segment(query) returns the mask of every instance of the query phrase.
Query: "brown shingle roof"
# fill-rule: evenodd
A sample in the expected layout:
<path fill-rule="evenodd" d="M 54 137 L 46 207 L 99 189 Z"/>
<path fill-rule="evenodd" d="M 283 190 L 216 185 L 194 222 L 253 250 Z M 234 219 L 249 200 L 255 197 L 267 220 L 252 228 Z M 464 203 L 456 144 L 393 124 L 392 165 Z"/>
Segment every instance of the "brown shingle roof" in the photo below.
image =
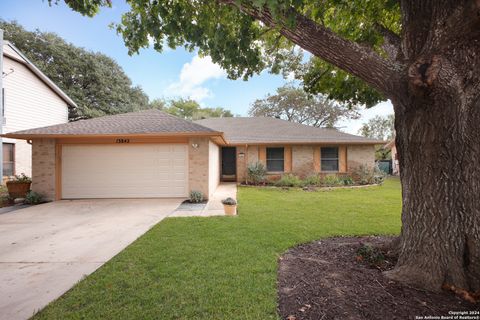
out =
<path fill-rule="evenodd" d="M 71 136 L 106 135 L 145 135 L 189 134 L 221 135 L 221 133 L 213 129 L 205 127 L 199 124 L 173 116 L 158 110 L 151 109 L 142 111 L 115 115 L 101 117 L 62 124 L 13 132 L 3 135 L 9 137 L 62 136 L 66 135 Z"/>
<path fill-rule="evenodd" d="M 225 139 L 229 144 L 282 143 L 320 143 L 381 144 L 385 142 L 377 140 L 349 134 L 333 129 L 319 128 L 268 117 L 237 117 L 233 118 L 212 118 L 195 121 L 196 123 L 224 133 Z"/>

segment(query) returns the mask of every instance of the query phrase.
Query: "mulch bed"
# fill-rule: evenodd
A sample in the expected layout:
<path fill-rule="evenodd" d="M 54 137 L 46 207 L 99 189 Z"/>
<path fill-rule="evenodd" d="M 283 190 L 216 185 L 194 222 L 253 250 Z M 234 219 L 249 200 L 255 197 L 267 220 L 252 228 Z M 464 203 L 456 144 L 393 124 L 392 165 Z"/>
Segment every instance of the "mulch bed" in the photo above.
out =
<path fill-rule="evenodd" d="M 461 299 L 449 292 L 435 293 L 420 291 L 410 287 L 403 286 L 384 277 L 382 271 L 392 268 L 395 263 L 395 257 L 385 255 L 385 261 L 380 265 L 373 265 L 358 257 L 358 250 L 364 244 L 369 244 L 376 248 L 384 247 L 393 239 L 389 237 L 364 237 L 360 238 L 332 238 L 301 245 L 290 250 L 281 257 L 279 261 L 278 287 L 279 313 L 283 319 L 293 320 L 310 319 L 320 320 L 335 319 L 363 319 L 367 320 L 382 319 L 414 319 L 423 315 L 423 319 L 440 319 L 440 316 L 450 316 L 449 311 L 480 311 L 480 304 L 473 304 Z"/>

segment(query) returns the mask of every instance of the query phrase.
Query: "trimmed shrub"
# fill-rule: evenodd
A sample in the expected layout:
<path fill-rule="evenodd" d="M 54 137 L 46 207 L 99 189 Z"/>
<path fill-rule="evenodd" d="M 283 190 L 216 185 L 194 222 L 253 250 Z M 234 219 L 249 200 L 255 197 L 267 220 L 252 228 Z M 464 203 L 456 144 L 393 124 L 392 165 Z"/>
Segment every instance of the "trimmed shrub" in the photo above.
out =
<path fill-rule="evenodd" d="M 279 180 L 275 182 L 275 185 L 281 187 L 299 187 L 303 186 L 304 183 L 303 182 L 300 178 L 292 174 L 284 174 Z"/>
<path fill-rule="evenodd" d="M 247 167 L 247 171 L 248 181 L 253 184 L 256 185 L 260 184 L 264 184 L 266 180 L 266 177 L 267 171 L 264 165 L 260 162 L 256 162 L 254 163 L 250 163 Z"/>
<path fill-rule="evenodd" d="M 199 203 L 203 201 L 204 200 L 204 196 L 203 196 L 202 192 L 194 190 L 193 189 L 190 193 L 190 195 L 189 199 L 191 203 Z"/>

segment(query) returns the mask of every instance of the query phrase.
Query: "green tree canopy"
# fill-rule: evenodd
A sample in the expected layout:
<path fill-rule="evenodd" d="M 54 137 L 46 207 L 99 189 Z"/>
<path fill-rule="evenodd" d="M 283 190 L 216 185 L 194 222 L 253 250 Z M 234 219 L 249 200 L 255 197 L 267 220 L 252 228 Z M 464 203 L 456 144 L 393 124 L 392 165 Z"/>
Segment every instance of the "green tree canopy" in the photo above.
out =
<path fill-rule="evenodd" d="M 397 55 L 394 43 L 399 40 L 396 34 L 400 29 L 400 12 L 397 0 L 371 0 L 349 1 L 325 0 L 320 6 L 317 1 L 301 1 L 293 0 L 271 1 L 264 0 L 252 1 L 219 1 L 227 5 L 219 5 L 214 1 L 128 1 L 132 9 L 123 15 L 121 23 L 117 25 L 117 30 L 123 37 L 130 53 L 136 53 L 140 48 L 149 46 L 149 39 L 153 39 L 153 47 L 161 52 L 166 45 L 172 48 L 182 46 L 189 50 L 199 49 L 200 53 L 210 55 L 215 63 L 219 64 L 227 71 L 230 78 L 235 79 L 240 77 L 247 78 L 268 68 L 275 73 L 294 73 L 298 79 L 302 80 L 307 91 L 313 94 L 320 93 L 326 94 L 328 98 L 349 105 L 365 105 L 369 107 L 385 99 L 383 95 L 359 78 L 337 68 L 324 60 L 314 57 L 305 63 L 301 52 L 288 37 L 285 37 L 279 25 L 294 25 L 295 17 L 288 12 L 302 14 L 350 40 L 372 48 L 382 56 Z M 64 1 L 73 9 L 90 16 L 97 12 L 100 6 L 110 6 L 110 1 L 91 0 L 87 1 Z M 280 24 L 276 27 L 260 21 L 260 8 L 269 9 L 270 20 L 281 20 Z"/>
<path fill-rule="evenodd" d="M 288 84 L 278 88 L 276 94 L 267 96 L 266 98 L 257 100 L 253 103 L 249 111 L 250 116 L 256 116 L 273 117 L 317 127 L 334 127 L 337 122 L 347 118 L 356 119 L 359 115 L 356 107 L 350 107 L 336 103 L 326 98 L 322 95 L 310 95 L 300 88 Z"/>
<path fill-rule="evenodd" d="M 385 140 L 390 140 L 394 138 L 395 131 L 394 128 L 394 114 L 386 116 L 376 116 L 363 124 L 359 131 L 359 134 L 366 137 L 371 138 L 382 140 L 387 141 Z"/>
<path fill-rule="evenodd" d="M 202 108 L 196 100 L 186 99 L 181 98 L 176 100 L 171 100 L 163 105 L 162 110 L 168 113 L 184 119 L 191 120 L 196 120 L 215 117 L 233 117 L 233 115 L 230 111 L 220 107 L 212 108 L 206 107 Z"/>
<path fill-rule="evenodd" d="M 70 97 L 76 102 L 79 107 L 68 111 L 70 120 L 95 117 L 104 115 L 129 112 L 148 108 L 148 97 L 139 86 L 132 86 L 132 82 L 119 65 L 111 58 L 103 54 L 89 51 L 75 46 L 67 42 L 54 33 L 44 32 L 37 30 L 30 32 L 25 30 L 22 26 L 15 22 L 0 21 L 0 28 L 4 29 L 5 39 L 11 42 L 29 59 Z"/>

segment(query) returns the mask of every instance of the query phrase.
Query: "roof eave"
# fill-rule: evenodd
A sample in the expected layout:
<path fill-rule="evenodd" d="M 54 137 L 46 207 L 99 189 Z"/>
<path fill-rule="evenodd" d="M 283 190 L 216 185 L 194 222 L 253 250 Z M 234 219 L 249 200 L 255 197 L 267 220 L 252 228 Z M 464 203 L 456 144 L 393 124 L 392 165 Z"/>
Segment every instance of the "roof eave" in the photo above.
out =
<path fill-rule="evenodd" d="M 318 144 L 327 145 L 381 145 L 385 143 L 384 141 L 267 141 L 269 142 L 261 141 L 234 141 L 236 140 L 228 142 L 229 145 L 289 145 L 305 145 L 303 144 L 312 145 L 320 145 Z"/>
<path fill-rule="evenodd" d="M 185 132 L 167 133 L 169 132 L 161 133 L 150 133 L 134 134 L 124 133 L 102 134 L 36 134 L 9 133 L 1 134 L 0 136 L 4 138 L 8 138 L 28 140 L 41 139 L 74 138 L 88 138 L 111 137 L 120 137 L 124 138 L 143 137 L 179 137 L 177 136 L 186 137 L 197 137 L 201 136 L 210 137 L 221 137 L 222 141 L 226 142 L 222 132 L 216 132 Z"/>

